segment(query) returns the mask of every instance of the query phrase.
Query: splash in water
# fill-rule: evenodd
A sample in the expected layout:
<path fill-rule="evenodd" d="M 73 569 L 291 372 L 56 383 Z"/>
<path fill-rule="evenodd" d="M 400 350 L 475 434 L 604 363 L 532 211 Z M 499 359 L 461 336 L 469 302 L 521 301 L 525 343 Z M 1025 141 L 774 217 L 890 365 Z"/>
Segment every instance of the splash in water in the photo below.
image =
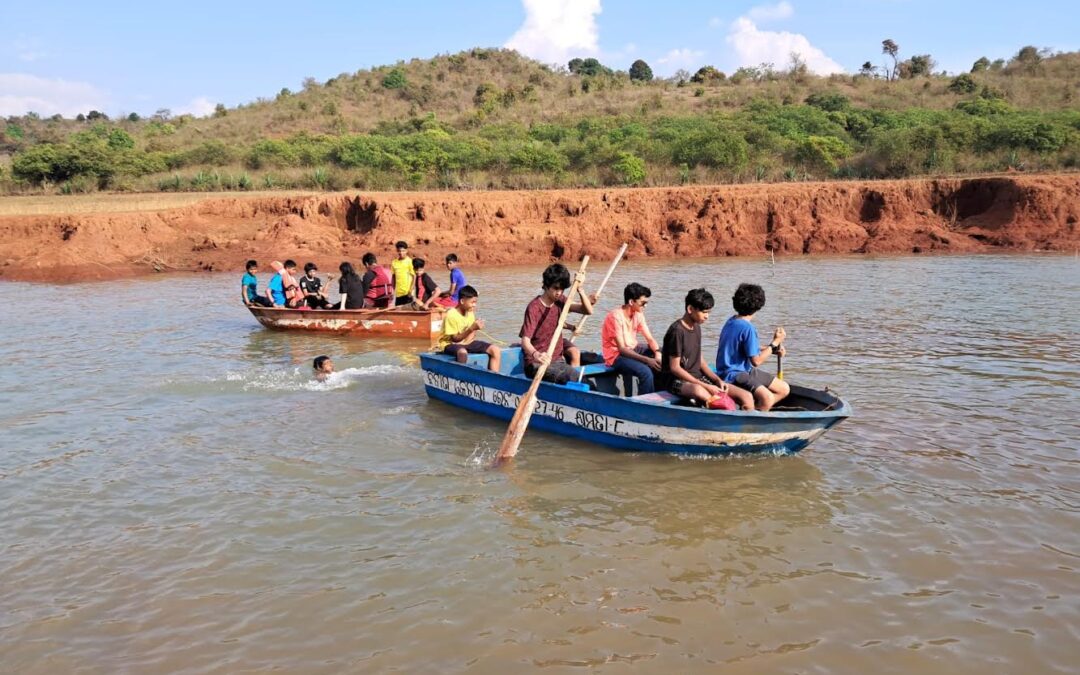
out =
<path fill-rule="evenodd" d="M 416 372 L 412 369 L 396 365 L 373 365 L 354 368 L 347 368 L 331 373 L 322 382 L 315 379 L 310 368 L 302 367 L 281 370 L 233 371 L 226 373 L 225 382 L 240 383 L 242 391 L 327 391 L 347 388 L 363 381 L 370 381 L 374 378 L 381 379 L 391 376 Z"/>

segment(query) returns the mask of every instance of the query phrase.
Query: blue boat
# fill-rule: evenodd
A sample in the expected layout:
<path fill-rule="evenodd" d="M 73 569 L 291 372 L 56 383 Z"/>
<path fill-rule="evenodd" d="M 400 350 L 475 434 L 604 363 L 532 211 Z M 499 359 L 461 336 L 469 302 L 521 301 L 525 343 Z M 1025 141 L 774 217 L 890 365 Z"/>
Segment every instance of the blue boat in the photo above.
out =
<path fill-rule="evenodd" d="M 711 410 L 683 405 L 676 396 L 663 392 L 627 397 L 620 395 L 619 375 L 602 364 L 585 366 L 584 382 L 565 385 L 541 383 L 530 427 L 588 441 L 620 450 L 688 455 L 720 455 L 736 453 L 788 454 L 801 450 L 836 424 L 851 415 L 851 406 L 831 393 L 793 385 L 791 394 L 770 412 Z M 428 397 L 496 418 L 510 420 L 531 382 L 523 373 L 520 347 L 503 348 L 500 373 L 487 371 L 487 355 L 471 355 L 464 365 L 443 354 L 422 354 L 420 358 Z"/>

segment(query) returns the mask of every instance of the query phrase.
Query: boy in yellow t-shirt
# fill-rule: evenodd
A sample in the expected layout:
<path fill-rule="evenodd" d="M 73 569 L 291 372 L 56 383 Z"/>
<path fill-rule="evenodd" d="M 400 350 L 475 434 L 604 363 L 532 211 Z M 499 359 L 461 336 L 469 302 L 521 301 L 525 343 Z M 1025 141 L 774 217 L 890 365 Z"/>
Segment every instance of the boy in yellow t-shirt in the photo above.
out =
<path fill-rule="evenodd" d="M 455 357 L 458 363 L 466 363 L 468 354 L 485 354 L 489 355 L 488 370 L 499 373 L 501 352 L 499 348 L 486 342 L 474 339 L 476 332 L 483 329 L 484 322 L 475 318 L 475 309 L 478 303 L 478 292 L 471 286 L 466 285 L 460 289 L 458 305 L 448 311 L 443 320 L 443 331 L 439 339 L 438 348 L 444 354 Z"/>
<path fill-rule="evenodd" d="M 398 241 L 395 245 L 397 253 L 397 257 L 390 265 L 393 278 L 395 296 L 395 306 L 406 305 L 413 301 L 411 294 L 415 279 L 415 273 L 412 266 L 412 258 L 408 256 L 408 244 L 404 241 Z"/>

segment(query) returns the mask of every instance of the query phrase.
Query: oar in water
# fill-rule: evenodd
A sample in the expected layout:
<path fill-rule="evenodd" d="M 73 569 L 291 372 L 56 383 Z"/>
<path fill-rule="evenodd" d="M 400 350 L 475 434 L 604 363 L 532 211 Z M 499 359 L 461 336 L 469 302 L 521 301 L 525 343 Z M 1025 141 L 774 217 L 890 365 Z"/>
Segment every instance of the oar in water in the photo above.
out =
<path fill-rule="evenodd" d="M 534 410 L 537 391 L 559 341 L 571 306 L 583 280 L 589 257 L 584 256 L 577 274 L 570 288 L 551 341 L 546 351 L 547 359 L 540 364 L 526 393 L 521 399 L 498 451 L 497 461 L 509 459 L 515 456 Z"/>

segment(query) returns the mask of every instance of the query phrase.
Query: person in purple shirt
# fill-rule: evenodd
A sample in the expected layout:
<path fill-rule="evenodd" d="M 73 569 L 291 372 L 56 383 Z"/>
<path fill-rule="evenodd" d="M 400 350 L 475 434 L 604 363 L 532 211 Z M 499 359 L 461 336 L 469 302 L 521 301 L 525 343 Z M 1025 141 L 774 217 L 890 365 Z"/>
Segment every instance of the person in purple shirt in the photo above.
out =
<path fill-rule="evenodd" d="M 465 276 L 459 266 L 458 255 L 451 253 L 445 257 L 445 262 L 448 270 L 450 270 L 450 290 L 442 292 L 440 298 L 437 303 L 446 307 L 453 307 L 457 305 L 459 301 L 460 289 L 467 285 Z"/>
<path fill-rule="evenodd" d="M 743 283 L 739 285 L 732 298 L 735 314 L 728 319 L 722 328 L 716 358 L 716 372 L 725 382 L 732 383 L 752 393 L 757 411 L 767 411 L 790 393 L 790 387 L 786 382 L 759 368 L 772 354 L 785 355 L 786 350 L 783 344 L 786 334 L 783 327 L 776 328 L 771 342 L 764 347 L 760 346 L 756 330 L 751 322 L 754 315 L 765 306 L 765 293 L 761 286 Z"/>

